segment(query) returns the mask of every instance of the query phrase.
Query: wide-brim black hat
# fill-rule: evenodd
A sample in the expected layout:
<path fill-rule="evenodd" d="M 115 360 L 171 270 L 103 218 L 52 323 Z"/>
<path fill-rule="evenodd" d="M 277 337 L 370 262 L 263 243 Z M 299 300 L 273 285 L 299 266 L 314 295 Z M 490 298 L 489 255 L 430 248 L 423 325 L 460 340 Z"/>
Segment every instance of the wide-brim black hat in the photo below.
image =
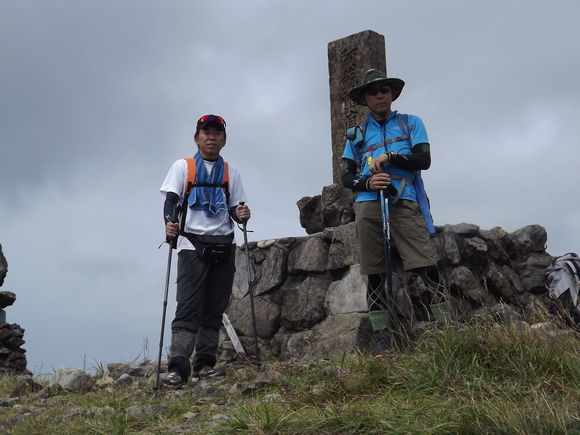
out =
<path fill-rule="evenodd" d="M 369 69 L 364 75 L 360 85 L 351 89 L 348 95 L 355 104 L 362 105 L 366 105 L 363 97 L 365 89 L 371 85 L 380 84 L 388 85 L 391 89 L 392 95 L 392 101 L 395 101 L 399 96 L 406 82 L 398 78 L 389 78 L 381 71 L 374 69 Z"/>

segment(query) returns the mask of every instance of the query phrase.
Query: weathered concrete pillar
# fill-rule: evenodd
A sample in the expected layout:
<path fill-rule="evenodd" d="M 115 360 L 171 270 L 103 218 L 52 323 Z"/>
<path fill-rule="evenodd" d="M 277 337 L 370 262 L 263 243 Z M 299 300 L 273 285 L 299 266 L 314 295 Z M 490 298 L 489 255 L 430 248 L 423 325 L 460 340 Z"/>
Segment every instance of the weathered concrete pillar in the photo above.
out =
<path fill-rule="evenodd" d="M 348 96 L 349 90 L 353 87 L 359 85 L 363 75 L 369 68 L 375 68 L 386 72 L 386 53 L 384 36 L 373 31 L 368 30 L 328 43 L 329 84 L 330 89 L 331 123 L 332 171 L 333 180 L 332 185 L 324 187 L 322 194 L 314 197 L 305 197 L 296 203 L 300 211 L 300 224 L 310 234 L 321 231 L 329 227 L 334 227 L 346 224 L 354 220 L 352 205 L 355 197 L 353 192 L 343 187 L 341 182 L 342 168 L 342 161 L 341 157 L 345 146 L 345 134 L 348 129 L 363 122 L 368 111 L 366 107 L 354 105 Z"/>
<path fill-rule="evenodd" d="M 358 106 L 353 104 L 348 96 L 348 91 L 353 87 L 359 85 L 363 75 L 368 69 L 373 68 L 386 72 L 386 52 L 384 36 L 373 31 L 368 30 L 328 43 L 328 52 L 329 78 L 331 112 L 332 167 L 333 183 L 340 183 L 342 172 L 341 166 L 342 162 L 341 158 L 345 143 L 345 133 L 347 129 L 363 122 L 364 116 L 368 111 L 365 106 Z"/>

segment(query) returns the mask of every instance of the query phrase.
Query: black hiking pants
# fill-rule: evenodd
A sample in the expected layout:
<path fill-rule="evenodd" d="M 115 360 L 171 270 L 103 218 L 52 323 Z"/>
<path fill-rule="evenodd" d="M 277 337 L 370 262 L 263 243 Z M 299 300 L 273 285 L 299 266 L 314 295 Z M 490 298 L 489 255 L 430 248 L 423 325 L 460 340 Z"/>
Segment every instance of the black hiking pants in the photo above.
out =
<path fill-rule="evenodd" d="M 170 352 L 169 370 L 178 372 L 184 379 L 188 378 L 191 372 L 189 361 L 194 350 L 196 351 L 193 366 L 194 371 L 198 371 L 205 365 L 214 366 L 216 362 L 216 356 L 219 339 L 219 333 L 222 323 L 222 316 L 228 305 L 232 291 L 235 268 L 235 253 L 236 245 L 232 244 L 232 252 L 227 262 L 221 263 L 208 263 L 201 261 L 195 250 L 181 250 L 178 254 L 177 281 L 176 299 L 177 303 L 175 316 L 172 322 L 172 336 Z"/>

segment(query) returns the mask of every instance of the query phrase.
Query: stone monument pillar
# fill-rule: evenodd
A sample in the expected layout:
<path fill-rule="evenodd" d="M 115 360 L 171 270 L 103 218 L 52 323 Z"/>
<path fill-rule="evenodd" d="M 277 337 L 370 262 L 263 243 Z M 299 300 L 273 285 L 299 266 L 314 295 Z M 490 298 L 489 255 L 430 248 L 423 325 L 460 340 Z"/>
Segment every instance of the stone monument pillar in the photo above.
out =
<path fill-rule="evenodd" d="M 345 134 L 348 129 L 363 122 L 364 116 L 368 111 L 365 106 L 358 106 L 353 103 L 348 96 L 348 92 L 351 88 L 360 84 L 362 77 L 367 70 L 373 68 L 378 69 L 386 73 L 386 52 L 384 36 L 373 31 L 368 30 L 328 43 L 329 82 L 330 92 L 331 120 L 332 159 L 333 183 L 340 183 L 342 172 L 342 155 L 345 143 Z"/>
<path fill-rule="evenodd" d="M 332 164 L 333 184 L 323 188 L 322 194 L 314 197 L 304 197 L 297 202 L 300 213 L 300 224 L 310 234 L 322 231 L 326 228 L 340 226 L 353 221 L 354 215 L 352 211 L 353 192 L 343 187 L 341 182 L 342 170 L 342 155 L 345 144 L 345 134 L 348 129 L 363 122 L 368 111 L 365 106 L 358 106 L 353 104 L 348 96 L 349 90 L 353 87 L 359 85 L 363 75 L 369 69 L 374 68 L 386 72 L 386 53 L 384 36 L 373 31 L 368 30 L 328 43 L 329 82 L 330 92 Z"/>

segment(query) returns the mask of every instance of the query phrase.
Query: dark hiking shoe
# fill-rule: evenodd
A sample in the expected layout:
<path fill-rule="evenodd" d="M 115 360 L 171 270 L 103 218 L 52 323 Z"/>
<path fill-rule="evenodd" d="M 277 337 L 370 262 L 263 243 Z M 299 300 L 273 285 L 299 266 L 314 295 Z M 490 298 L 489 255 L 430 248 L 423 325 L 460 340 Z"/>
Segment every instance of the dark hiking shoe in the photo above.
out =
<path fill-rule="evenodd" d="M 390 332 L 385 329 L 382 329 L 382 330 L 374 332 L 373 337 L 375 341 L 375 345 L 374 350 L 376 353 L 377 351 L 390 350 L 391 348 Z"/>
<path fill-rule="evenodd" d="M 180 375 L 175 372 L 170 372 L 168 373 L 160 374 L 161 388 L 172 389 L 178 389 L 182 386 L 184 382 Z"/>
<path fill-rule="evenodd" d="M 372 335 L 375 341 L 375 345 L 373 355 L 374 361 L 382 362 L 386 361 L 392 354 L 391 347 L 390 334 L 387 330 L 383 329 L 384 330 L 377 331 Z"/>
<path fill-rule="evenodd" d="M 373 354 L 373 359 L 377 362 L 381 363 L 385 362 L 393 356 L 393 354 L 391 350 L 385 349 L 386 350 L 378 351 L 374 351 Z"/>
<path fill-rule="evenodd" d="M 196 373 L 196 377 L 201 378 L 207 378 L 214 377 L 225 376 L 226 373 L 224 369 L 211 367 L 212 366 L 205 366 Z"/>

